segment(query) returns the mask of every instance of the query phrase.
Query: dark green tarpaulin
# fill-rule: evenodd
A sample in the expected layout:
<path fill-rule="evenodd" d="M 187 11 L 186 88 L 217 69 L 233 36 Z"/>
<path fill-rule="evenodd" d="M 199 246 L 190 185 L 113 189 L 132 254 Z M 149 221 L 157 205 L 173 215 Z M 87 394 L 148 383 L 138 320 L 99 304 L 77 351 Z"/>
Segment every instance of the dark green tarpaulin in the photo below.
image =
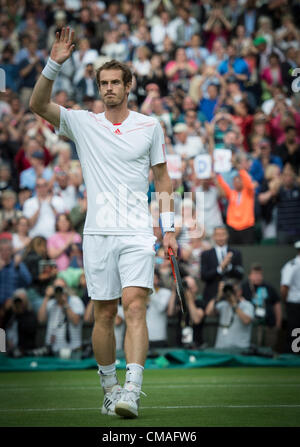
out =
<path fill-rule="evenodd" d="M 282 354 L 271 358 L 260 356 L 246 355 L 224 352 L 217 352 L 209 350 L 205 351 L 185 350 L 180 349 L 176 350 L 163 350 L 152 353 L 150 358 L 147 358 L 145 367 L 149 369 L 172 368 L 195 368 L 219 366 L 228 366 L 232 367 L 247 366 L 261 366 L 265 367 L 269 366 L 292 367 L 290 366 L 300 367 L 300 355 L 286 354 Z M 39 371 L 89 369 L 97 367 L 96 361 L 92 358 L 80 360 L 70 359 L 63 359 L 55 357 L 26 357 L 15 359 L 7 357 L 3 354 L 0 354 L 0 372 L 9 371 Z M 123 356 L 118 356 L 117 363 L 117 369 L 123 369 L 127 366 Z"/>

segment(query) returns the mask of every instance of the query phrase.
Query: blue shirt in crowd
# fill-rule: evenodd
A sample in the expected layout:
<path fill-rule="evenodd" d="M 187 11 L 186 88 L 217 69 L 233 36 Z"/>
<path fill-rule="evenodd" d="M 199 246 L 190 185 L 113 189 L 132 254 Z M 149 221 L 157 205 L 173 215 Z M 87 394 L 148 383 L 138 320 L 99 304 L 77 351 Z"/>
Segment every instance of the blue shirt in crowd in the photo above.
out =
<path fill-rule="evenodd" d="M 9 263 L 0 270 L 0 307 L 7 299 L 12 297 L 14 291 L 19 288 L 26 287 L 30 285 L 32 281 L 32 277 L 30 273 L 25 264 L 21 262 L 16 268 L 15 264 L 13 260 Z"/>

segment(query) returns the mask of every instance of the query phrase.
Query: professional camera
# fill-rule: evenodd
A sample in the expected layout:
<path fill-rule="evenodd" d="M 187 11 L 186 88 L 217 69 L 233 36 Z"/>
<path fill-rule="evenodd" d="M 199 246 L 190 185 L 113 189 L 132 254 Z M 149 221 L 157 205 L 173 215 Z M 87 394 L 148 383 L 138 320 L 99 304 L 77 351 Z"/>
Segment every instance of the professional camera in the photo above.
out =
<path fill-rule="evenodd" d="M 224 285 L 223 288 L 223 299 L 228 299 L 233 295 L 235 295 L 234 282 L 231 280 L 227 280 Z"/>
<path fill-rule="evenodd" d="M 56 286 L 54 289 L 55 296 L 56 295 L 61 295 L 65 292 L 64 291 L 63 287 L 59 286 Z"/>

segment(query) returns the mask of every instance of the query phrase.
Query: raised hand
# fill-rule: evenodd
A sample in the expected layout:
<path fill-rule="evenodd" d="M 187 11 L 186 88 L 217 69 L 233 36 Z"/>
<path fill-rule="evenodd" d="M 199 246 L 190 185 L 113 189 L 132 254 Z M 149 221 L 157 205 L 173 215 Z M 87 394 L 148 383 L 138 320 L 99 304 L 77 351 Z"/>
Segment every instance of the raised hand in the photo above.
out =
<path fill-rule="evenodd" d="M 75 48 L 75 44 L 72 43 L 74 39 L 74 33 L 73 29 L 71 32 L 69 27 L 65 28 L 63 27 L 60 34 L 57 31 L 55 41 L 52 47 L 50 55 L 51 59 L 60 64 L 66 61 L 71 55 Z"/>

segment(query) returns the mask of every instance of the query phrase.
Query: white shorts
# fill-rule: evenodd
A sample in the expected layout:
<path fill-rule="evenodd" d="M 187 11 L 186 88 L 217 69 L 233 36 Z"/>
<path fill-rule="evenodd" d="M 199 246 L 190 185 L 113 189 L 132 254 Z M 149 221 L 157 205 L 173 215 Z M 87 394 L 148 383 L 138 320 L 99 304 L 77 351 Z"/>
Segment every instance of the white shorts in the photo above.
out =
<path fill-rule="evenodd" d="M 131 286 L 141 287 L 150 289 L 149 292 L 151 294 L 153 290 L 154 265 L 155 255 L 154 245 L 157 238 L 153 235 L 148 234 L 138 235 L 95 235 L 83 235 L 83 258 L 88 294 L 94 300 L 109 300 L 116 299 L 121 297 L 123 288 Z"/>

